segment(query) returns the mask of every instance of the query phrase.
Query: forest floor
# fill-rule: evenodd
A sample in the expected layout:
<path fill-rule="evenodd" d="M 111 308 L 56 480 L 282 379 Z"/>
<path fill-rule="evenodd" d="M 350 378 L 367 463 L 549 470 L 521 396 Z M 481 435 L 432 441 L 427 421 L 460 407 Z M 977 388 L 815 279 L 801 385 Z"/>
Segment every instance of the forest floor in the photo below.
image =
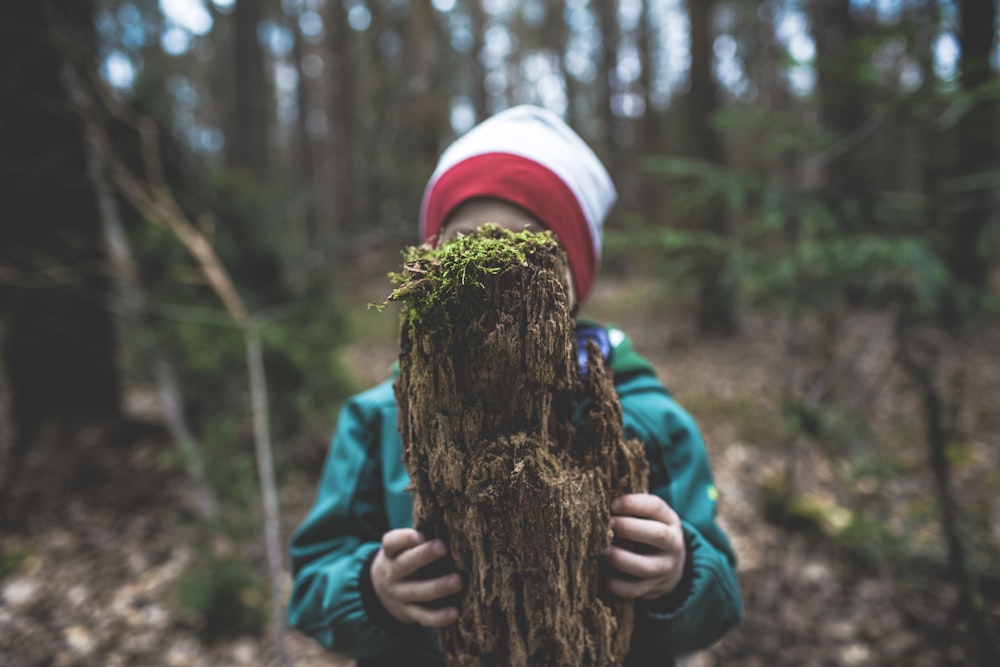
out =
<path fill-rule="evenodd" d="M 683 659 L 685 667 L 817 665 L 974 665 L 969 625 L 956 611 L 957 591 L 945 574 L 945 555 L 926 458 L 920 401 L 891 362 L 893 353 L 885 315 L 856 316 L 839 328 L 843 363 L 825 366 L 826 374 L 788 361 L 788 324 L 763 316 L 747 316 L 740 336 L 722 341 L 698 340 L 678 305 L 667 302 L 655 281 L 605 278 L 584 314 L 620 325 L 658 369 L 666 385 L 700 422 L 720 492 L 720 520 L 735 544 L 746 611 L 745 621 L 712 649 Z M 15 667 L 276 665 L 272 637 L 245 637 L 205 644 L 177 603 L 174 591 L 181 572 L 192 557 L 192 504 L 185 476 L 162 462 L 171 445 L 157 428 L 126 433 L 97 427 L 68 433 L 49 432 L 32 452 L 16 501 L 18 524 L 0 534 L 0 664 Z M 945 356 L 963 358 L 962 442 L 953 447 L 954 485 L 973 564 L 983 577 L 983 613 L 995 639 L 1000 636 L 999 563 L 992 559 L 1000 542 L 1000 410 L 1000 331 L 989 331 Z M 349 290 L 356 310 L 355 341 L 344 352 L 360 386 L 382 379 L 395 355 L 394 316 L 363 311 L 366 303 L 385 297 L 386 287 Z M 838 399 L 841 428 L 824 441 L 786 435 L 779 400 L 795 384 Z M 318 470 L 291 471 L 282 490 L 284 532 L 287 536 L 311 504 Z M 350 665 L 292 631 L 287 639 L 294 666 L 326 667 Z M 222 542 L 211 548 L 235 554 L 263 572 L 263 548 L 256 544 L 238 546 Z M 875 424 L 866 433 L 884 434 L 881 456 L 864 450 L 872 440 L 845 426 L 863 420 Z"/>

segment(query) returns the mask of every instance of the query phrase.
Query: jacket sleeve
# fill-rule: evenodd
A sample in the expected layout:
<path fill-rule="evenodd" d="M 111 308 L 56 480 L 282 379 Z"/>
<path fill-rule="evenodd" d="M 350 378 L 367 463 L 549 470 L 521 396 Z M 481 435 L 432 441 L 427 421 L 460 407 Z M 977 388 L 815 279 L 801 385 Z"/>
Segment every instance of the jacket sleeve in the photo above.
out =
<path fill-rule="evenodd" d="M 405 626 L 390 629 L 372 619 L 364 601 L 362 572 L 379 547 L 381 538 L 387 527 L 381 491 L 379 452 L 379 411 L 362 394 L 348 402 L 341 411 L 332 443 L 321 478 L 314 506 L 292 537 L 291 546 L 293 585 L 289 606 L 289 620 L 291 625 L 314 638 L 326 647 L 354 657 L 366 657 L 385 653 L 395 648 L 403 637 Z"/>
<path fill-rule="evenodd" d="M 716 504 L 717 496 L 706 450 L 696 423 L 656 380 L 648 376 L 635 381 L 636 388 L 621 395 L 627 437 L 634 437 L 644 442 L 650 465 L 650 492 L 661 496 L 681 517 L 687 551 L 686 572 L 677 590 L 663 599 L 637 604 L 636 629 L 633 641 L 633 653 L 654 654 L 667 657 L 691 652 L 711 645 L 742 618 L 743 611 L 736 571 L 736 557 L 727 537 L 716 521 Z"/>

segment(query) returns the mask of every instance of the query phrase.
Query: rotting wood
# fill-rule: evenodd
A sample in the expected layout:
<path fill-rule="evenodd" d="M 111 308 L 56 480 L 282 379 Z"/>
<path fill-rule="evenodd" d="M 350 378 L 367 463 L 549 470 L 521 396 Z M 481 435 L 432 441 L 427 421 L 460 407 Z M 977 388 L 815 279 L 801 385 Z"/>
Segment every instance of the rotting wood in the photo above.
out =
<path fill-rule="evenodd" d="M 513 233 L 492 226 L 438 249 L 411 249 L 393 297 L 404 303 L 401 336 L 400 372 L 396 387 L 405 462 L 413 483 L 414 525 L 427 535 L 444 539 L 464 584 L 459 622 L 436 632 L 448 666 L 573 665 L 621 665 L 631 641 L 633 618 L 632 604 L 611 597 L 600 587 L 600 552 L 611 543 L 609 502 L 618 495 L 646 490 L 647 470 L 642 444 L 623 439 L 620 408 L 610 376 L 596 347 L 590 346 L 588 371 L 582 379 L 576 367 L 572 318 L 563 277 L 566 273 L 565 257 L 550 234 Z"/>

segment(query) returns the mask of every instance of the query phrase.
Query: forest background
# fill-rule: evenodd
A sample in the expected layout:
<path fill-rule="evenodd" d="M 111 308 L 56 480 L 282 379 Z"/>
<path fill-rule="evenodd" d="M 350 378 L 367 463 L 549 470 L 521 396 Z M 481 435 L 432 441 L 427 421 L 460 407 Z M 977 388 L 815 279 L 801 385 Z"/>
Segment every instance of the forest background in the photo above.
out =
<path fill-rule="evenodd" d="M 689 665 L 997 665 L 1000 630 L 1000 338 L 997 264 L 1000 180 L 1000 54 L 996 3 L 991 0 L 551 0 L 41 0 L 0 3 L 0 492 L 0 665 L 114 665 L 345 664 L 279 622 L 289 584 L 284 543 L 311 501 L 333 423 L 344 397 L 384 377 L 395 356 L 396 317 L 365 308 L 386 295 L 403 246 L 414 243 L 421 192 L 442 147 L 472 124 L 514 103 L 535 102 L 562 114 L 598 151 L 619 186 L 620 200 L 607 227 L 602 278 L 585 314 L 622 325 L 705 430 L 721 495 L 721 518 L 739 551 L 747 620 L 715 648 L 684 660 Z"/>

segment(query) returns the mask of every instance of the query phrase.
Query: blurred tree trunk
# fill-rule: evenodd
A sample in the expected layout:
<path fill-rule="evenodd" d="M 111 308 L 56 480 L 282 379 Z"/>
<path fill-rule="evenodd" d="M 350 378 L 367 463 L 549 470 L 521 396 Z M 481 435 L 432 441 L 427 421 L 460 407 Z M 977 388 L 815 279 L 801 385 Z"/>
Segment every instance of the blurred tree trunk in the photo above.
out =
<path fill-rule="evenodd" d="M 663 114 L 654 107 L 653 99 L 654 79 L 654 65 L 657 61 L 656 49 L 658 43 L 655 32 L 653 7 L 650 0 L 643 0 L 638 32 L 638 49 L 641 62 L 641 72 L 639 81 L 644 99 L 644 111 L 641 121 L 637 124 L 635 142 L 639 159 L 668 152 L 664 145 L 662 128 Z M 654 220 L 665 205 L 665 192 L 661 185 L 640 171 L 638 176 L 639 180 L 638 204 L 642 219 L 648 221 Z"/>
<path fill-rule="evenodd" d="M 405 169 L 406 159 L 399 151 L 400 128 L 401 102 L 404 96 L 405 86 L 401 54 L 401 34 L 403 29 L 399 17 L 400 9 L 385 0 L 371 0 L 368 4 L 372 19 L 369 31 L 369 51 L 373 81 L 370 96 L 371 107 L 370 158 L 364 166 L 368 180 L 365 188 L 368 199 L 366 203 L 366 219 L 376 221 L 384 228 L 398 224 L 403 215 L 398 206 L 401 188 L 399 174 Z"/>
<path fill-rule="evenodd" d="M 655 60 L 654 51 L 656 40 L 652 23 L 652 8 L 649 0 L 642 0 L 639 20 L 637 41 L 638 53 L 641 63 L 641 71 L 639 77 L 639 83 L 644 102 L 644 112 L 641 128 L 638 135 L 638 143 L 646 147 L 646 152 L 652 153 L 656 151 L 656 141 L 658 133 L 658 127 L 651 112 L 654 82 L 653 65 Z"/>
<path fill-rule="evenodd" d="M 958 4 L 960 12 L 960 43 L 959 78 L 962 91 L 972 102 L 972 106 L 959 120 L 955 129 L 958 161 L 954 166 L 955 189 L 950 205 L 957 210 L 950 222 L 950 241 L 946 258 L 953 275 L 961 284 L 982 289 L 988 285 L 991 251 L 984 237 L 996 205 L 993 185 L 995 179 L 982 178 L 985 173 L 996 169 L 999 156 L 997 101 L 987 90 L 997 79 L 990 62 L 996 39 L 997 4 L 988 0 L 961 0 Z"/>
<path fill-rule="evenodd" d="M 905 306 L 897 319 L 894 332 L 900 364 L 920 394 L 930 470 L 950 576 L 958 591 L 957 612 L 966 619 L 974 644 L 972 654 L 977 656 L 976 664 L 982 667 L 993 667 L 1000 664 L 1000 657 L 980 583 L 971 560 L 963 529 L 962 513 L 954 489 L 954 467 L 949 451 L 958 430 L 955 416 L 960 413 L 957 404 L 964 395 L 957 379 L 952 380 L 954 387 L 950 392 L 941 387 L 942 350 L 936 345 L 922 339 Z M 959 340 L 948 341 L 954 349 L 963 347 Z M 955 377 L 965 377 L 963 368 Z M 967 664 L 973 664 L 970 655 Z"/>
<path fill-rule="evenodd" d="M 258 37 L 258 30 L 263 14 L 262 0 L 238 0 L 233 13 L 235 33 L 234 38 L 234 56 L 231 74 L 234 86 L 229 118 L 230 125 L 225 144 L 227 165 L 248 175 L 256 185 L 265 185 L 268 177 L 268 153 L 269 111 L 272 105 L 270 87 L 267 83 L 264 55 Z"/>
<path fill-rule="evenodd" d="M 921 114 L 914 119 L 915 125 L 918 160 L 916 166 L 917 191 L 923 194 L 926 202 L 923 212 L 924 234 L 931 239 L 936 239 L 943 225 L 941 188 L 947 162 L 947 140 L 935 113 L 927 115 Z M 922 84 L 922 94 L 935 105 L 940 104 L 939 82 L 935 69 L 934 46 L 941 33 L 941 10 L 937 0 L 925 0 L 918 5 L 910 5 L 909 13 L 917 35 L 914 47 L 914 56 L 919 68 Z M 939 248 L 942 242 L 934 241 Z"/>
<path fill-rule="evenodd" d="M 861 27 L 852 16 L 850 0 L 810 0 L 809 10 L 816 50 L 817 86 L 820 124 L 832 133 L 834 142 L 844 142 L 864 124 L 869 112 L 868 95 L 862 80 L 862 71 L 866 64 L 866 52 L 860 43 Z M 825 163 L 822 175 L 828 194 L 829 205 L 838 217 L 844 230 L 862 231 L 870 221 L 864 213 L 873 196 L 875 170 L 871 152 L 864 143 L 847 147 L 839 156 Z"/>
<path fill-rule="evenodd" d="M 353 76 L 350 58 L 352 40 L 345 7 L 342 2 L 328 2 L 325 17 L 327 51 L 328 145 L 330 167 L 328 187 L 332 190 L 334 217 L 332 221 L 339 234 L 342 251 L 348 249 L 361 228 L 357 207 L 357 182 L 355 178 L 354 139 L 355 130 Z"/>
<path fill-rule="evenodd" d="M 751 5 L 744 9 L 740 24 L 744 29 L 738 39 L 748 77 L 757 91 L 757 101 L 762 109 L 768 110 L 768 125 L 763 128 L 766 133 L 771 130 L 776 134 L 782 132 L 795 115 L 796 105 L 788 86 L 787 49 L 777 35 L 777 9 L 773 10 L 776 15 L 761 19 L 756 16 L 759 7 Z M 784 186 L 799 186 L 801 178 L 797 166 L 798 146 L 788 146 L 775 157 L 773 148 L 769 147 L 767 151 L 760 150 L 760 137 L 753 137 L 750 149 L 740 156 L 753 172 L 763 179 L 772 180 Z"/>
<path fill-rule="evenodd" d="M 417 198 L 417 206 L 425 180 L 435 166 L 441 146 L 443 132 L 448 122 L 448 100 L 441 92 L 443 88 L 442 53 L 442 44 L 447 43 L 447 37 L 430 0 L 415 0 L 410 3 L 410 12 L 407 28 L 404 32 L 403 59 L 406 75 L 406 113 L 402 115 L 401 133 L 407 140 L 410 170 L 405 174 L 409 179 L 416 178 L 411 191 Z"/>
<path fill-rule="evenodd" d="M 717 91 L 713 73 L 713 42 L 712 19 L 715 0 L 688 0 L 687 4 L 691 29 L 691 58 L 689 108 L 687 124 L 694 158 L 724 167 L 725 161 L 723 144 L 712 124 L 713 116 L 719 108 Z M 734 334 L 738 329 L 735 308 L 735 296 L 728 270 L 728 258 L 723 250 L 708 250 L 698 270 L 697 328 L 701 334 L 711 336 L 726 336 Z M 713 200 L 704 204 L 700 211 L 700 229 L 723 240 L 729 233 L 728 215 L 724 201 Z"/>
<path fill-rule="evenodd" d="M 470 95 L 475 113 L 475 122 L 479 123 L 489 117 L 488 92 L 486 86 L 486 77 L 487 73 L 482 61 L 487 23 L 487 16 L 481 0 L 470 0 L 468 4 L 471 22 L 472 42 L 470 63 L 472 72 L 471 95 Z"/>
<path fill-rule="evenodd" d="M 941 10 L 937 0 L 925 0 L 907 5 L 904 16 L 910 25 L 913 34 L 912 55 L 917 65 L 923 92 L 933 99 L 937 90 L 937 76 L 934 68 L 935 62 L 935 45 L 941 34 Z M 930 150 L 935 142 L 937 132 L 930 132 L 933 128 L 933 124 L 927 123 L 923 115 L 918 115 L 914 118 L 918 132 L 916 152 L 920 157 L 914 166 L 916 171 L 914 178 L 917 191 L 924 191 L 926 186 L 924 179 L 925 165 L 939 161 Z"/>
<path fill-rule="evenodd" d="M 21 460 L 46 423 L 100 423 L 120 415 L 120 395 L 115 359 L 116 340 L 108 302 L 110 286 L 95 195 L 87 178 L 82 121 L 67 97 L 61 78 L 62 69 L 70 64 L 96 77 L 93 2 L 81 0 L 50 0 L 43 2 L 9 2 L 0 4 L 0 147 L 0 187 L 3 191 L 4 213 L 0 233 L 0 320 L 3 348 L 2 371 L 6 373 L 10 389 L 15 434 L 9 460 L 0 465 L 0 496 L 18 475 Z"/>
<path fill-rule="evenodd" d="M 570 32 L 566 17 L 566 0 L 554 0 L 547 6 L 545 23 L 542 27 L 542 44 L 553 52 L 557 58 L 559 69 L 559 75 L 563 84 L 566 100 L 566 120 L 573 127 L 580 127 L 577 106 L 580 93 L 577 81 L 567 70 L 566 64 Z"/>
<path fill-rule="evenodd" d="M 618 93 L 617 58 L 620 37 L 617 13 L 618 5 L 612 2 L 594 2 L 600 34 L 601 55 L 597 65 L 596 81 L 594 85 L 596 117 L 601 123 L 601 135 L 598 144 L 599 152 L 616 184 L 620 179 L 621 157 L 618 143 L 618 125 L 614 108 L 614 95 Z"/>
<path fill-rule="evenodd" d="M 655 50 L 657 42 L 653 24 L 653 9 L 649 0 L 642 0 L 642 8 L 640 14 L 637 43 L 641 67 L 639 82 L 644 102 L 644 113 L 637 132 L 636 144 L 642 147 L 642 152 L 646 154 L 654 154 L 661 151 L 659 116 L 655 113 L 653 101 Z"/>
<path fill-rule="evenodd" d="M 298 74 L 298 79 L 296 92 L 298 113 L 296 119 L 295 134 L 297 185 L 305 191 L 301 218 L 303 246 L 307 249 L 317 248 L 320 244 L 319 213 L 317 207 L 317 193 L 321 191 L 321 184 L 317 181 L 316 158 L 312 138 L 309 128 L 309 115 L 312 110 L 312 94 L 310 77 L 306 75 L 303 66 L 306 55 L 303 36 L 299 26 L 300 13 L 288 17 L 288 27 L 293 37 L 293 51 L 292 55 Z"/>

